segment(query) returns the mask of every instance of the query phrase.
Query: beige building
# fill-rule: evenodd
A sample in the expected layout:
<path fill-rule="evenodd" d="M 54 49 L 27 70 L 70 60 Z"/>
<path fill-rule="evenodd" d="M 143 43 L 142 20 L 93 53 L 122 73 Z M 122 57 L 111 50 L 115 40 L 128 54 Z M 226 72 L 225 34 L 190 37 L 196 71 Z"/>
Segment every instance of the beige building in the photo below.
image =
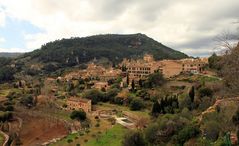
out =
<path fill-rule="evenodd" d="M 200 73 L 204 71 L 204 68 L 207 63 L 205 59 L 182 59 L 181 61 L 180 59 L 182 66 L 182 72 L 186 72 L 195 73 L 195 74 Z"/>
<path fill-rule="evenodd" d="M 162 60 L 164 61 L 159 61 L 159 71 L 161 71 L 161 73 L 165 76 L 163 77 L 169 78 L 177 75 L 181 73 L 182 71 L 182 65 L 180 61 L 176 60 Z"/>
<path fill-rule="evenodd" d="M 154 60 L 152 55 L 146 54 L 143 59 L 139 60 L 126 60 L 125 58 L 121 64 L 121 65 L 126 67 L 127 72 L 131 81 L 132 79 L 137 80 L 139 80 L 138 79 L 147 77 L 148 75 L 153 73 L 157 71 L 159 68 L 159 64 L 156 62 Z"/>
<path fill-rule="evenodd" d="M 67 99 L 67 105 L 68 109 L 75 110 L 83 109 L 86 113 L 92 112 L 91 111 L 92 107 L 91 102 L 91 100 L 79 98 L 80 97 L 71 97 Z"/>
<path fill-rule="evenodd" d="M 102 81 L 107 81 L 111 79 L 117 79 L 117 77 L 121 75 L 122 71 L 120 69 L 116 69 L 110 68 L 107 69 L 102 66 L 94 64 L 95 63 L 89 63 L 87 69 L 76 71 L 66 74 L 62 80 L 67 80 L 83 78 L 82 79 L 88 78 L 95 79 Z"/>
<path fill-rule="evenodd" d="M 124 59 L 120 66 L 125 66 L 130 79 L 138 80 L 138 79 L 147 77 L 148 75 L 153 73 L 159 71 L 165 76 L 163 77 L 169 78 L 180 74 L 181 73 L 185 72 L 196 73 L 200 73 L 203 71 L 204 67 L 207 63 L 207 58 L 192 59 L 172 60 L 168 60 L 154 61 L 153 56 L 148 54 L 146 54 L 143 59 L 139 60 L 128 60 Z"/>
<path fill-rule="evenodd" d="M 95 82 L 93 87 L 96 89 L 102 90 L 103 89 L 107 90 L 109 88 L 108 83 L 109 82 Z"/>
<path fill-rule="evenodd" d="M 86 76 L 88 77 L 92 77 L 95 78 L 99 77 L 99 76 L 104 74 L 106 69 L 104 67 L 93 64 L 95 63 L 90 63 L 92 64 L 89 64 L 86 70 L 87 72 Z"/>
<path fill-rule="evenodd" d="M 99 76 L 100 81 L 105 81 L 106 82 L 111 79 L 116 79 L 121 75 L 122 71 L 120 69 L 116 69 L 110 68 L 111 69 L 106 69 L 104 73 L 100 75 Z"/>

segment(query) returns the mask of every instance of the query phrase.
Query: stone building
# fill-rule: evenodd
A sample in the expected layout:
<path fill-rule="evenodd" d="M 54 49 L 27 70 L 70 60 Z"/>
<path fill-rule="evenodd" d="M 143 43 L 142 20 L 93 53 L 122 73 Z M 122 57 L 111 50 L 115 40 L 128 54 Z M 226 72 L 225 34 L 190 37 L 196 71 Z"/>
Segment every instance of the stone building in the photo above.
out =
<path fill-rule="evenodd" d="M 180 74 L 182 71 L 182 65 L 180 61 L 176 60 L 164 60 L 157 62 L 159 63 L 158 67 L 159 65 L 159 70 L 163 75 L 165 78 L 169 78 Z"/>
<path fill-rule="evenodd" d="M 112 79 L 116 79 L 121 75 L 122 71 L 120 69 L 116 69 L 110 68 L 111 69 L 106 69 L 104 73 L 100 75 L 99 76 L 100 81 L 104 81 L 107 82 L 107 81 Z"/>
<path fill-rule="evenodd" d="M 96 89 L 102 90 L 103 89 L 107 90 L 109 88 L 108 83 L 109 82 L 95 82 L 93 87 Z"/>
<path fill-rule="evenodd" d="M 69 80 L 82 78 L 83 79 L 89 78 L 93 80 L 107 81 L 111 79 L 116 79 L 121 75 L 122 71 L 120 69 L 108 68 L 104 68 L 103 66 L 94 64 L 95 63 L 90 63 L 86 69 L 82 70 L 74 71 L 65 75 L 62 79 L 67 81 Z"/>
<path fill-rule="evenodd" d="M 137 60 L 126 60 L 125 58 L 121 64 L 121 66 L 125 66 L 130 79 L 130 80 L 135 79 L 133 80 L 138 80 L 138 79 L 147 77 L 148 75 L 153 73 L 157 71 L 159 68 L 159 64 L 155 61 L 154 60 L 152 55 L 146 54 L 143 59 Z"/>
<path fill-rule="evenodd" d="M 120 66 L 126 66 L 126 71 L 128 74 L 131 81 L 133 79 L 136 80 L 143 78 L 144 78 L 153 73 L 159 71 L 165 76 L 163 77 L 169 78 L 180 74 L 181 73 L 186 72 L 195 73 L 199 73 L 203 72 L 204 68 L 207 63 L 207 58 L 190 59 L 172 60 L 166 60 L 156 61 L 154 60 L 152 55 L 146 54 L 143 59 L 139 60 L 128 60 L 124 59 Z"/>
<path fill-rule="evenodd" d="M 80 97 L 71 97 L 67 99 L 67 108 L 71 110 L 77 110 L 82 109 L 87 113 L 91 112 L 92 107 L 91 100 L 79 98 Z"/>
<path fill-rule="evenodd" d="M 205 59 L 201 60 L 203 59 L 182 59 L 181 61 L 180 59 L 182 66 L 182 72 L 186 72 L 195 73 L 195 74 L 200 73 L 204 71 L 204 66 L 205 68 L 206 63 Z"/>
<path fill-rule="evenodd" d="M 86 70 L 87 74 L 85 75 L 88 77 L 95 78 L 99 78 L 99 76 L 104 74 L 106 69 L 104 67 L 97 65 L 93 64 L 95 63 L 90 63 L 92 64 L 89 64 Z"/>

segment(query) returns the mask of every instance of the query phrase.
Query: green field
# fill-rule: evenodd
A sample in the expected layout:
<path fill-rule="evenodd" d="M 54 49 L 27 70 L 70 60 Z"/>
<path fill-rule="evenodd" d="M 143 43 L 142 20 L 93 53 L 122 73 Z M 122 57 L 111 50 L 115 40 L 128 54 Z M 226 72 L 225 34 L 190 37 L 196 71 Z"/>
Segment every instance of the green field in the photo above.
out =
<path fill-rule="evenodd" d="M 121 144 L 123 137 L 127 130 L 127 129 L 123 127 L 120 125 L 116 125 L 111 129 L 110 129 L 97 138 L 88 142 L 87 142 L 85 146 L 121 146 Z"/>

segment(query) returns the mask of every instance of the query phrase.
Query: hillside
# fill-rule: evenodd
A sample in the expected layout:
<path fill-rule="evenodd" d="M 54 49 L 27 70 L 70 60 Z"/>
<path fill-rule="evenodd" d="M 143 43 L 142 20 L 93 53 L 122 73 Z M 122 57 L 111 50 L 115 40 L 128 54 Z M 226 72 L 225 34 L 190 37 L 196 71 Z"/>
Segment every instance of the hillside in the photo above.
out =
<path fill-rule="evenodd" d="M 109 34 L 105 35 L 97 35 L 88 37 L 80 38 L 74 38 L 58 40 L 44 44 L 41 48 L 30 53 L 25 54 L 25 57 L 29 57 L 32 59 L 37 60 L 37 62 L 49 63 L 50 62 L 59 63 L 60 66 L 71 66 L 87 62 L 95 58 L 98 59 L 102 58 L 107 58 L 111 61 L 116 63 L 120 62 L 124 58 L 135 58 L 142 57 L 144 53 L 149 53 L 154 55 L 157 60 L 164 59 L 178 59 L 187 57 L 188 56 L 178 51 L 176 51 L 150 38 L 143 34 L 120 35 Z"/>

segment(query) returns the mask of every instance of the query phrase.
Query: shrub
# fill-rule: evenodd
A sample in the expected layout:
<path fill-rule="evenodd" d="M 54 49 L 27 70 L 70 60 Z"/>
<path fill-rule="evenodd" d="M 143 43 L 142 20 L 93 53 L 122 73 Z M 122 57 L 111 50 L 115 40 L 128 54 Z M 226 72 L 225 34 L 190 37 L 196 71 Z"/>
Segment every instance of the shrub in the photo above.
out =
<path fill-rule="evenodd" d="M 138 98 L 134 98 L 131 102 L 130 105 L 130 109 L 134 111 L 139 110 L 141 110 L 144 106 L 143 100 Z"/>
<path fill-rule="evenodd" d="M 198 130 L 200 129 L 194 126 L 189 125 L 189 126 L 184 127 L 183 129 L 179 131 L 177 138 L 177 142 L 182 145 L 188 140 L 191 138 L 192 138 L 198 135 L 200 130 Z"/>
<path fill-rule="evenodd" d="M 20 103 L 25 106 L 29 107 L 29 108 L 33 106 L 34 104 L 35 106 L 35 102 L 34 99 L 32 95 L 26 95 L 20 99 Z"/>
<path fill-rule="evenodd" d="M 199 97 L 202 97 L 200 98 L 204 97 L 208 96 L 206 97 L 212 97 L 213 96 L 213 92 L 210 88 L 204 87 L 202 88 L 200 88 L 199 91 Z"/>
<path fill-rule="evenodd" d="M 120 105 L 122 105 L 124 103 L 124 99 L 120 97 L 115 97 L 114 99 L 114 103 Z"/>
<path fill-rule="evenodd" d="M 84 132 L 79 132 L 79 135 L 82 136 L 84 135 Z"/>
<path fill-rule="evenodd" d="M 8 105 L 5 110 L 8 111 L 14 111 L 14 107 L 12 105 Z"/>
<path fill-rule="evenodd" d="M 102 132 L 100 131 L 96 132 L 99 134 L 102 134 Z"/>
<path fill-rule="evenodd" d="M 206 123 L 205 124 L 203 129 L 204 131 L 204 135 L 205 135 L 207 139 L 214 141 L 215 141 L 217 140 L 219 136 L 220 128 L 219 123 L 215 121 L 210 121 Z"/>
<path fill-rule="evenodd" d="M 160 86 L 164 84 L 165 82 L 165 80 L 162 74 L 163 73 L 158 72 L 156 73 L 152 73 L 154 74 L 149 75 L 148 79 L 143 83 L 143 86 L 149 88 Z"/>
<path fill-rule="evenodd" d="M 205 97 L 203 98 L 202 98 L 201 102 L 199 104 L 198 109 L 202 111 L 206 110 L 207 108 L 211 106 L 211 98 L 209 97 Z"/>
<path fill-rule="evenodd" d="M 83 94 L 83 98 L 86 98 L 92 100 L 92 104 L 96 104 L 100 101 L 102 100 L 103 96 L 102 92 L 97 90 L 98 89 L 92 89 L 87 91 Z"/>
<path fill-rule="evenodd" d="M 155 143 L 155 145 L 159 143 L 158 139 L 159 141 L 157 134 L 159 130 L 159 126 L 157 124 L 153 124 L 151 125 L 146 129 L 145 133 L 145 137 L 146 139 L 149 143 L 154 145 Z"/>
<path fill-rule="evenodd" d="M 233 114 L 232 121 L 236 126 L 239 125 L 239 110 L 238 108 L 236 112 L 234 116 Z"/>
<path fill-rule="evenodd" d="M 75 119 L 83 121 L 86 119 L 86 113 L 82 110 L 78 110 L 80 111 L 73 111 L 70 116 L 71 119 Z"/>
<path fill-rule="evenodd" d="M 146 91 L 148 90 L 139 90 L 136 92 L 136 96 L 138 96 L 145 100 L 149 100 L 150 98 L 150 94 Z"/>
<path fill-rule="evenodd" d="M 4 112 L 0 114 L 0 121 L 3 122 L 10 120 L 13 116 L 12 112 Z"/>
<path fill-rule="evenodd" d="M 85 132 L 88 134 L 89 132 L 90 134 L 90 130 L 88 128 Z"/>
<path fill-rule="evenodd" d="M 142 133 L 138 131 L 131 131 L 127 133 L 124 137 L 124 139 L 122 143 L 123 146 L 146 146 L 146 143 Z"/>
<path fill-rule="evenodd" d="M 109 89 L 105 94 L 102 100 L 103 102 L 112 101 L 113 101 L 115 96 L 118 94 L 119 90 L 116 88 L 111 88 L 113 89 Z"/>
<path fill-rule="evenodd" d="M 74 141 L 72 139 L 68 139 L 67 141 L 68 143 L 72 143 Z"/>

